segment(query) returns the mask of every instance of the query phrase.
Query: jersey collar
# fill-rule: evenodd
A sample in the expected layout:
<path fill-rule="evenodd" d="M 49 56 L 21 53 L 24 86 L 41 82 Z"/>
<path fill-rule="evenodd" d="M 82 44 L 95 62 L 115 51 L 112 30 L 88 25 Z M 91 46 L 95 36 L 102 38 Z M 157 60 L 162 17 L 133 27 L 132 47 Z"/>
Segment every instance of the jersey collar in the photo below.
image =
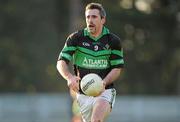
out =
<path fill-rule="evenodd" d="M 88 31 L 88 29 L 86 27 L 84 30 L 84 36 L 88 36 L 95 41 L 96 41 L 101 38 L 101 37 L 110 33 L 109 30 L 110 29 L 108 29 L 104 26 L 102 31 L 101 35 L 100 35 L 97 37 L 92 37 Z"/>

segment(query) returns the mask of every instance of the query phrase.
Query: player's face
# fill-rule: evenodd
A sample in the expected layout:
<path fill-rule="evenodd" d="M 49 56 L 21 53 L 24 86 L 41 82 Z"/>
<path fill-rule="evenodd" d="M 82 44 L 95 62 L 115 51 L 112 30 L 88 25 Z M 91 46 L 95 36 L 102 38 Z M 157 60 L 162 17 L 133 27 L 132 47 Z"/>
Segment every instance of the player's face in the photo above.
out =
<path fill-rule="evenodd" d="M 93 35 L 95 35 L 101 33 L 103 25 L 105 22 L 105 18 L 101 18 L 100 14 L 98 9 L 90 9 L 86 10 L 85 14 L 87 27 L 88 31 Z"/>

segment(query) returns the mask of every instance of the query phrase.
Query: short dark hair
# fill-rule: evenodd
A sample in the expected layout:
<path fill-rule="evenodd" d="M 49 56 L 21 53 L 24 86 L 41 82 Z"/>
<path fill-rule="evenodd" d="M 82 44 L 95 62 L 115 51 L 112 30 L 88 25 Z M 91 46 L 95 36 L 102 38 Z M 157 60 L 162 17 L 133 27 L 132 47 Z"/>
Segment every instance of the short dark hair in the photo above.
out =
<path fill-rule="evenodd" d="M 98 9 L 100 13 L 101 18 L 106 17 L 106 12 L 102 5 L 99 3 L 91 3 L 87 4 L 87 5 L 85 10 L 92 9 Z"/>

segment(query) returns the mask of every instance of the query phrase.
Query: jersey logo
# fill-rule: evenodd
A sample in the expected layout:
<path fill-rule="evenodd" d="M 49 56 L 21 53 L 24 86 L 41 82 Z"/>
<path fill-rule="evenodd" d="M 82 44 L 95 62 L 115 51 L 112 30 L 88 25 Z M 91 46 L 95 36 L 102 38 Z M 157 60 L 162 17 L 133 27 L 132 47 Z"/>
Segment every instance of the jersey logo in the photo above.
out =
<path fill-rule="evenodd" d="M 96 51 L 99 49 L 98 45 L 95 45 L 94 48 L 95 52 Z"/>
<path fill-rule="evenodd" d="M 110 47 L 109 44 L 106 44 L 104 48 L 103 46 L 103 49 L 107 49 L 107 51 Z"/>
<path fill-rule="evenodd" d="M 86 47 L 89 47 L 91 45 L 89 43 L 85 42 L 83 42 L 82 45 Z"/>

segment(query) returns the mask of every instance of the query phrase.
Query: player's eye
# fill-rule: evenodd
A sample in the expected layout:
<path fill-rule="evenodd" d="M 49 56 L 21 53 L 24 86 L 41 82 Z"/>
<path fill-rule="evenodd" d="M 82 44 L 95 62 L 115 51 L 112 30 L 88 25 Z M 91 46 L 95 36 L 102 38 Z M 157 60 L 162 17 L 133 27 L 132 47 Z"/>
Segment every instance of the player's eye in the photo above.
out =
<path fill-rule="evenodd" d="M 98 17 L 95 15 L 89 15 L 85 17 L 88 19 L 93 18 L 94 19 Z"/>
<path fill-rule="evenodd" d="M 89 15 L 85 17 L 88 19 L 91 17 Z"/>
<path fill-rule="evenodd" d="M 97 18 L 97 16 L 96 15 L 92 15 L 92 18 Z"/>

